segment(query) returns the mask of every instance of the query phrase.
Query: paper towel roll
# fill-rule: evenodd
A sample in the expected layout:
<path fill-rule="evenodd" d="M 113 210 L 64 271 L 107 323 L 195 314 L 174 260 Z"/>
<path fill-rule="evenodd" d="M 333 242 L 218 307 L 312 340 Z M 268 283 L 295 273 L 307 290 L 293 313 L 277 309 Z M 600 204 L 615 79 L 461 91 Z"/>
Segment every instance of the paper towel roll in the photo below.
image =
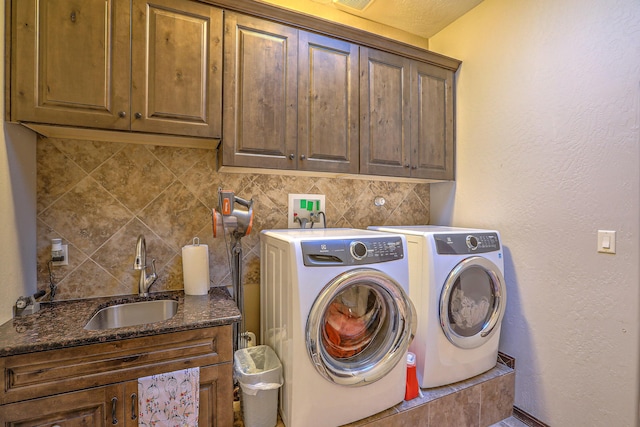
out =
<path fill-rule="evenodd" d="M 200 244 L 194 239 L 194 245 L 187 245 L 182 248 L 182 259 L 184 287 L 185 294 L 190 295 L 207 295 L 209 288 L 209 259 L 208 246 Z"/>

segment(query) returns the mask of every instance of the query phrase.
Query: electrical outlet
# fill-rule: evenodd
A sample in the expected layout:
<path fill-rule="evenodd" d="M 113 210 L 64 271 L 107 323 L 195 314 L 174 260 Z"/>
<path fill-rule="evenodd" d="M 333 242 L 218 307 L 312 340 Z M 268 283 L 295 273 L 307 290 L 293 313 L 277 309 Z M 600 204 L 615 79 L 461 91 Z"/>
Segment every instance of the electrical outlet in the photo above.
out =
<path fill-rule="evenodd" d="M 322 224 L 323 219 L 321 217 L 320 212 L 325 213 L 325 195 L 317 194 L 289 194 L 288 211 L 288 228 L 311 228 L 311 223 L 319 222 Z M 304 223 L 305 227 L 301 227 Z M 318 228 L 322 228 L 321 224 Z"/>
<path fill-rule="evenodd" d="M 52 266 L 63 266 L 68 265 L 68 245 L 61 245 L 61 239 L 52 239 L 51 254 L 51 258 Z"/>

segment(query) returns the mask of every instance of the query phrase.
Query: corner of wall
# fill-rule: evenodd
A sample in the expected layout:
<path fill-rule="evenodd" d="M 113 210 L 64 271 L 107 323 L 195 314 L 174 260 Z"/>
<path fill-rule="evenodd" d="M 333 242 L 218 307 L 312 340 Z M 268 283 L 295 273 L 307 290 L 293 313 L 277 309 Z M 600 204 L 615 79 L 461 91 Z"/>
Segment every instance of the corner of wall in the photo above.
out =
<path fill-rule="evenodd" d="M 0 324 L 12 318 L 12 306 L 19 296 L 33 294 L 36 290 L 36 137 L 34 133 L 17 124 L 4 123 L 0 138 L 0 240 L 4 248 L 12 248 L 5 251 L 5 256 L 0 266 L 0 284 L 4 297 L 0 305 Z"/>

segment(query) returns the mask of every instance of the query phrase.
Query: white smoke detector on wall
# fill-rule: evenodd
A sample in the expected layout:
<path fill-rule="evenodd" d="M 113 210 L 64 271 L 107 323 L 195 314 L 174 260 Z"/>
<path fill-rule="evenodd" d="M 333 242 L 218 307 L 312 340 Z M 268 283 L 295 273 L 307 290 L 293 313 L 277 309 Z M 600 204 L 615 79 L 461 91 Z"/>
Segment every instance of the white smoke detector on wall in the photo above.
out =
<path fill-rule="evenodd" d="M 361 12 L 365 10 L 375 0 L 332 0 L 335 7 L 344 11 L 349 12 Z"/>

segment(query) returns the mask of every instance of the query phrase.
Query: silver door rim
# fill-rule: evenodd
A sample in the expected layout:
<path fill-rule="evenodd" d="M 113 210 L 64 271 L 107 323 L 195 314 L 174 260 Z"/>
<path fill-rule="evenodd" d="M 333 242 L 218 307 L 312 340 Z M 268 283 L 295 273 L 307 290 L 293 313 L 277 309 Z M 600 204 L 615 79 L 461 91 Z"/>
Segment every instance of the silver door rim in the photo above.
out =
<path fill-rule="evenodd" d="M 449 341 L 457 347 L 467 349 L 471 349 L 479 347 L 492 337 L 499 330 L 495 327 L 499 325 L 503 318 L 506 306 L 506 286 L 503 275 L 498 267 L 492 262 L 486 258 L 478 256 L 474 256 L 465 259 L 456 265 L 452 271 L 448 275 L 443 287 L 440 300 L 440 308 L 439 317 L 442 330 Z M 492 314 L 483 326 L 481 331 L 472 336 L 462 336 L 458 334 L 453 330 L 448 314 L 448 308 L 454 284 L 464 271 L 471 267 L 480 267 L 489 276 L 494 294 L 494 302 Z"/>
<path fill-rule="evenodd" d="M 333 383 L 350 386 L 362 386 L 370 384 L 384 377 L 406 356 L 406 352 L 416 330 L 416 319 L 415 308 L 406 293 L 398 283 L 384 272 L 370 268 L 358 268 L 338 275 L 326 285 L 317 297 L 310 310 L 305 332 L 307 351 L 313 365 L 324 378 Z M 356 284 L 368 286 L 380 296 L 389 307 L 389 316 L 392 322 L 392 333 L 386 334 L 382 330 L 380 335 L 383 343 L 373 354 L 374 356 L 361 363 L 344 362 L 334 358 L 328 354 L 322 343 L 321 331 L 324 314 L 332 300 L 345 289 Z"/>

